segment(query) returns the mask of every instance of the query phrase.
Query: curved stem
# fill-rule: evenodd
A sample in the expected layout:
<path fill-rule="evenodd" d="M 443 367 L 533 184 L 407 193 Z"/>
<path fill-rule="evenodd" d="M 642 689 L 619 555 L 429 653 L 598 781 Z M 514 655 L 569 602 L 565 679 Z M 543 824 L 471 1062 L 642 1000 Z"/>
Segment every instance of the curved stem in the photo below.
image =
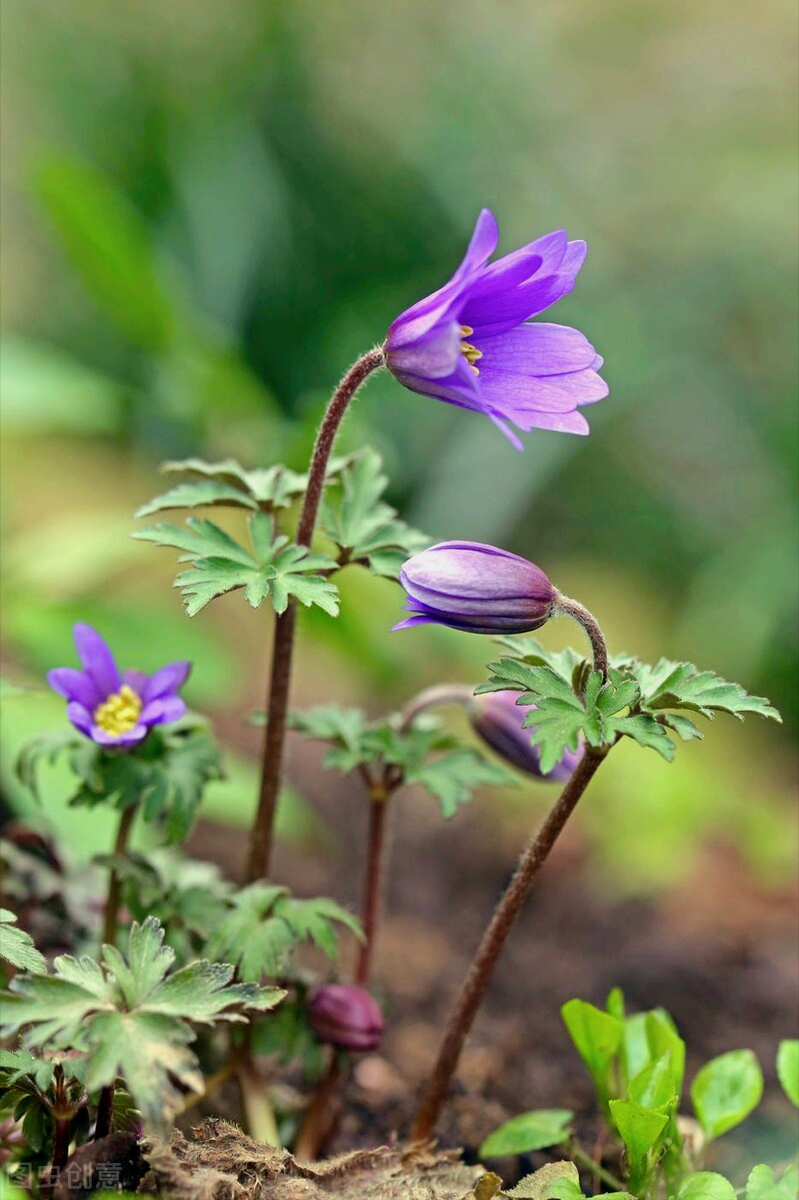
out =
<path fill-rule="evenodd" d="M 567 1152 L 574 1159 L 589 1170 L 595 1176 L 615 1191 L 621 1192 L 625 1190 L 624 1184 L 611 1173 L 598 1163 L 574 1141 L 570 1140 L 567 1144 Z"/>
<path fill-rule="evenodd" d="M 325 1144 L 335 1131 L 340 1116 L 341 1106 L 339 1087 L 342 1073 L 341 1064 L 341 1056 L 334 1050 L 329 1063 L 319 1079 L 303 1116 L 292 1148 L 294 1156 L 300 1163 L 316 1160 Z"/>
<path fill-rule="evenodd" d="M 435 1066 L 413 1121 L 411 1136 L 412 1142 L 424 1142 L 431 1136 L 450 1086 L 464 1044 L 492 976 L 494 968 L 513 925 L 531 889 L 535 879 L 569 817 L 607 752 L 594 750 L 589 747 L 565 786 L 558 800 L 524 851 L 516 870 L 493 914 L 450 1014 Z"/>
<path fill-rule="evenodd" d="M 429 708 L 441 705 L 458 703 L 468 705 L 474 698 L 474 691 L 466 685 L 452 683 L 432 686 L 423 690 L 413 697 L 402 711 L 401 716 L 400 732 L 406 732 L 412 724 L 416 717 Z"/>
<path fill-rule="evenodd" d="M 360 947 L 354 981 L 361 986 L 366 986 L 369 978 L 376 935 L 381 913 L 386 855 L 386 840 L 389 794 L 383 788 L 373 788 L 369 800 L 369 826 L 366 869 L 362 913 L 362 924 L 364 941 Z"/>
<path fill-rule="evenodd" d="M 559 612 L 570 616 L 582 625 L 588 636 L 592 648 L 594 669 L 601 672 L 603 680 L 607 679 L 609 663 L 606 641 L 598 623 L 591 613 L 577 601 L 556 592 L 555 599 L 554 616 Z"/>
<path fill-rule="evenodd" d="M 267 699 L 267 722 L 264 740 L 259 804 L 250 838 L 246 875 L 247 881 L 251 882 L 268 874 L 270 862 L 286 726 L 296 618 L 296 601 L 290 600 L 287 609 L 275 619 L 271 668 Z M 296 541 L 299 546 L 310 546 L 323 491 L 328 461 L 341 420 L 354 394 L 369 375 L 384 364 L 383 348 L 376 348 L 363 356 L 351 367 L 334 392 L 317 434 L 308 475 L 308 482 L 297 528 Z"/>
<path fill-rule="evenodd" d="M 112 868 L 109 883 L 104 915 L 103 942 L 115 946 L 116 939 L 121 889 L 121 879 L 116 869 Z M 113 852 L 114 856 L 122 856 L 125 852 L 130 831 L 139 805 L 134 803 L 125 808 L 121 815 Z"/>

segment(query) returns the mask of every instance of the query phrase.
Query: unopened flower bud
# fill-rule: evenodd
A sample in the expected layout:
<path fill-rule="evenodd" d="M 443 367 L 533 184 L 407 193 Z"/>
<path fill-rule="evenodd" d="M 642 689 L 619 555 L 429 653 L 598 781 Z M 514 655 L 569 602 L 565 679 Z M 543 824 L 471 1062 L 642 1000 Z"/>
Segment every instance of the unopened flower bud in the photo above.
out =
<path fill-rule="evenodd" d="M 400 571 L 400 581 L 408 594 L 406 607 L 412 614 L 393 628 L 398 629 L 426 623 L 436 623 L 464 631 L 492 635 L 530 632 L 541 627 L 552 614 L 556 592 L 554 587 L 541 569 L 524 558 L 493 546 L 480 543 L 451 541 L 438 544 L 411 557 Z"/>
<path fill-rule="evenodd" d="M 316 993 L 310 1004 L 309 1017 L 311 1028 L 319 1040 L 341 1048 L 353 1051 L 372 1051 L 379 1046 L 383 1031 L 383 1017 L 377 1003 L 367 991 L 357 986 L 338 984 L 326 984 Z"/>
<path fill-rule="evenodd" d="M 477 734 L 500 756 L 522 771 L 546 781 L 563 783 L 568 780 L 582 757 L 584 751 L 582 745 L 577 751 L 565 750 L 559 762 L 547 773 L 542 772 L 540 766 L 540 747 L 531 744 L 530 738 L 534 731 L 534 726 L 523 727 L 523 721 L 531 706 L 520 707 L 516 703 L 520 696 L 519 692 L 504 690 L 474 697 L 469 707 L 471 725 Z"/>

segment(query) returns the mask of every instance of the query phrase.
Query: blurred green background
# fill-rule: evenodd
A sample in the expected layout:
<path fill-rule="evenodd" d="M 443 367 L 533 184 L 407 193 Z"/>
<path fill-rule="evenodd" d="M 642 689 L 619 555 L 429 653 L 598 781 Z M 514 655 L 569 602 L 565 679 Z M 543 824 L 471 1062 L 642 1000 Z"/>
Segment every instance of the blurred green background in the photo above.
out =
<path fill-rule="evenodd" d="M 170 657 L 195 660 L 188 700 L 213 716 L 234 752 L 232 778 L 211 797 L 208 812 L 244 822 L 254 806 L 257 734 L 243 719 L 263 698 L 269 619 L 232 595 L 190 622 L 181 613 L 170 554 L 130 540 L 133 509 L 160 490 L 159 461 L 190 454 L 302 466 L 324 399 L 350 361 L 380 339 L 395 314 L 450 276 L 483 204 L 497 212 L 504 252 L 560 226 L 589 242 L 589 256 L 576 290 L 549 318 L 579 326 L 604 353 L 611 397 L 589 410 L 590 439 L 534 431 L 517 455 L 486 420 L 405 392 L 389 377 L 374 379 L 345 426 L 342 449 L 372 441 L 386 457 L 395 505 L 431 536 L 492 540 L 531 557 L 599 616 L 614 650 L 692 659 L 769 696 L 787 716 L 783 728 L 720 719 L 671 766 L 631 746 L 614 753 L 582 815 L 601 884 L 644 892 L 696 869 L 703 842 L 730 843 L 766 883 L 783 883 L 795 868 L 797 573 L 796 19 L 790 0 L 637 3 L 621 0 L 335 2 L 12 0 L 2 6 L 4 327 L 2 366 L 5 671 L 17 680 L 39 685 L 48 666 L 74 662 L 70 627 L 77 617 L 98 625 L 124 662 L 151 670 Z M 443 677 L 478 681 L 492 649 L 485 641 L 435 629 L 390 636 L 401 593 L 354 570 L 343 576 L 343 619 L 304 614 L 296 700 L 353 699 L 376 711 Z M 22 737 L 65 721 L 60 701 L 36 691 L 6 704 L 4 782 L 18 804 L 9 758 Z M 575 636 L 559 622 L 546 633 L 553 646 Z M 77 839 L 106 838 L 94 814 Z M 286 809 L 291 833 L 303 824 L 298 804 Z M 47 784 L 56 800 L 65 783 L 56 770 Z"/>

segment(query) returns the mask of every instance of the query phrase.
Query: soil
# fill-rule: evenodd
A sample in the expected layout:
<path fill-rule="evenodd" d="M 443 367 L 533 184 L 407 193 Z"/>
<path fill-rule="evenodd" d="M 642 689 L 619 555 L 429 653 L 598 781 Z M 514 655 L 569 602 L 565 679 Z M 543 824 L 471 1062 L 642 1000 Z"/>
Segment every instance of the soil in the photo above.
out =
<path fill-rule="evenodd" d="M 622 987 L 630 1012 L 661 1006 L 669 1010 L 688 1046 L 687 1078 L 710 1057 L 741 1046 L 754 1049 L 764 1069 L 767 1087 L 762 1105 L 739 1132 L 719 1142 L 714 1165 L 739 1177 L 758 1159 L 776 1163 L 794 1153 L 795 1117 L 777 1082 L 773 1063 L 779 1039 L 796 1035 L 799 994 L 797 889 L 770 891 L 751 880 L 732 846 L 709 845 L 694 879 L 655 900 L 619 901 L 590 887 L 578 811 L 548 863 L 507 946 L 463 1057 L 452 1096 L 438 1129 L 441 1145 L 465 1147 L 465 1162 L 476 1161 L 479 1144 L 501 1121 L 532 1108 L 571 1108 L 577 1115 L 577 1130 L 589 1150 L 597 1134 L 590 1084 L 559 1017 L 560 1006 L 574 995 L 601 1005 L 612 986 Z M 391 1143 L 406 1136 L 416 1097 L 435 1056 L 440 1030 L 492 908 L 509 877 L 527 833 L 517 817 L 500 823 L 489 799 L 477 800 L 445 824 L 429 799 L 409 791 L 395 798 L 387 906 L 374 961 L 372 987 L 386 1013 L 386 1033 L 379 1053 L 354 1059 L 344 1114 L 328 1152 L 337 1153 Z M 302 896 L 327 894 L 358 911 L 366 815 L 355 784 L 320 772 L 318 758 L 304 747 L 292 757 L 293 778 L 336 836 L 304 851 L 278 849 L 272 875 Z M 187 852 L 216 861 L 235 879 L 244 857 L 244 834 L 202 822 L 193 835 Z M 508 1183 L 550 1159 L 545 1152 L 493 1164 Z M 340 973 L 345 980 L 351 963 L 345 954 Z"/>

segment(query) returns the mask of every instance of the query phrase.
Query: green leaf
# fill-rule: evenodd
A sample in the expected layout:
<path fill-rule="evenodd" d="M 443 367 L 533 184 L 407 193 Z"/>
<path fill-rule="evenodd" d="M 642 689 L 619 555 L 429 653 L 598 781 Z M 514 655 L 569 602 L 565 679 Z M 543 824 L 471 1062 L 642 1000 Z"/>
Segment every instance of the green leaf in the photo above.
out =
<path fill-rule="evenodd" d="M 424 787 L 441 805 L 442 816 L 446 819 L 451 818 L 459 806 L 469 801 L 477 788 L 484 785 L 501 787 L 508 786 L 519 787 L 519 781 L 516 775 L 500 764 L 488 760 L 477 749 L 457 749 L 437 757 L 415 769 L 409 769 L 405 777 L 405 782 L 410 785 L 417 784 Z"/>
<path fill-rule="evenodd" d="M 395 510 L 383 502 L 382 497 L 388 482 L 382 467 L 382 459 L 370 446 L 351 457 L 340 476 L 340 486 L 325 496 L 320 513 L 320 525 L 323 531 L 338 547 L 340 564 L 361 563 L 368 566 L 376 574 L 397 578 L 399 569 L 407 558 L 430 545 L 430 539 L 399 520 Z"/>
<path fill-rule="evenodd" d="M 631 1100 L 614 1099 L 610 1101 L 609 1106 L 612 1121 L 626 1147 L 632 1164 L 644 1161 L 650 1152 L 657 1146 L 668 1123 L 668 1115 L 648 1108 Z"/>
<path fill-rule="evenodd" d="M 675 746 L 662 725 L 655 718 L 648 714 L 636 714 L 638 715 L 614 719 L 608 724 L 611 730 L 631 738 L 643 747 L 655 749 L 667 762 L 673 761 L 675 754 Z"/>
<path fill-rule="evenodd" d="M 513 1188 L 501 1194 L 516 1200 L 549 1200 L 553 1197 L 557 1200 L 581 1200 L 583 1194 L 579 1182 L 579 1174 L 576 1165 L 569 1161 L 559 1161 L 546 1164 L 531 1174 L 525 1177 Z"/>
<path fill-rule="evenodd" d="M 19 1049 L 15 1050 L 0 1049 L 0 1076 L 3 1088 L 10 1088 L 25 1076 L 29 1076 L 40 1090 L 46 1090 L 52 1078 L 55 1067 L 55 1062 L 38 1058 L 26 1050 Z"/>
<path fill-rule="evenodd" d="M 665 1055 L 669 1057 L 671 1065 L 673 1090 L 676 1095 L 681 1096 L 684 1078 L 686 1049 L 684 1041 L 680 1038 L 668 1013 L 663 1009 L 657 1009 L 645 1014 L 644 1027 L 651 1062 L 656 1061 Z"/>
<path fill-rule="evenodd" d="M 711 671 L 701 671 L 692 664 L 662 659 L 652 668 L 633 659 L 624 659 L 624 663 L 632 670 L 640 684 L 644 706 L 649 709 L 687 709 L 711 718 L 715 710 L 742 718 L 745 713 L 753 713 L 781 722 L 780 715 L 767 699 L 749 695 L 741 685 L 727 681 Z"/>
<path fill-rule="evenodd" d="M 245 469 L 235 460 L 231 458 L 215 463 L 209 463 L 197 458 L 164 462 L 161 469 L 164 473 L 188 475 L 191 479 L 209 481 L 228 488 L 239 495 L 238 504 L 247 507 L 256 507 L 268 512 L 288 507 L 300 496 L 304 494 L 307 484 L 307 475 L 297 473 L 280 464 L 267 468 Z M 329 462 L 326 475 L 328 479 L 337 476 L 346 460 L 336 459 Z M 147 515 L 141 511 L 136 515 Z"/>
<path fill-rule="evenodd" d="M 758 1164 L 753 1168 L 748 1177 L 745 1192 L 745 1200 L 796 1200 L 799 1184 L 799 1168 L 795 1165 L 791 1165 L 786 1168 L 780 1180 L 776 1180 L 773 1168 L 765 1164 Z"/>
<path fill-rule="evenodd" d="M 569 1125 L 574 1115 L 572 1111 L 557 1109 L 543 1109 L 522 1114 L 507 1121 L 496 1130 L 484 1141 L 479 1150 L 480 1156 L 498 1156 L 528 1153 L 534 1150 L 546 1148 L 566 1141 L 569 1137 Z"/>
<path fill-rule="evenodd" d="M 218 505 L 256 509 L 259 505 L 244 492 L 225 483 L 210 479 L 193 482 L 180 483 L 137 509 L 134 515 L 139 518 L 164 510 Z"/>
<path fill-rule="evenodd" d="M 0 958 L 8 962 L 14 967 L 22 971 L 41 972 L 46 970 L 46 962 L 43 956 L 36 948 L 32 938 L 25 931 L 15 928 L 17 916 L 9 910 L 0 907 Z"/>
<path fill-rule="evenodd" d="M 150 233 L 140 216 L 107 182 L 96 170 L 71 159 L 53 157 L 39 171 L 35 182 L 66 251 L 96 301 L 135 344 L 149 351 L 165 351 L 173 341 L 175 322 L 170 301 L 160 279 Z"/>
<path fill-rule="evenodd" d="M 629 1081 L 628 1098 L 645 1108 L 660 1111 L 673 1108 L 679 1096 L 679 1088 L 675 1087 L 676 1080 L 674 1066 L 671 1055 L 667 1053 L 647 1065 Z"/>
<path fill-rule="evenodd" d="M 610 1067 L 622 1041 L 623 1025 L 620 1020 L 580 999 L 573 999 L 562 1006 L 561 1014 L 575 1047 L 586 1065 L 593 1079 L 601 1102 L 606 1102 L 610 1089 Z"/>
<path fill-rule="evenodd" d="M 751 1050 L 744 1049 L 727 1052 L 705 1064 L 697 1074 L 691 1088 L 691 1097 L 697 1117 L 708 1139 L 718 1137 L 744 1120 L 760 1101 L 763 1091 L 763 1076 L 757 1059 Z"/>
<path fill-rule="evenodd" d="M 799 1039 L 786 1039 L 779 1042 L 776 1064 L 777 1073 L 781 1084 L 787 1096 L 795 1106 L 799 1107 Z"/>
<path fill-rule="evenodd" d="M 243 589 L 248 603 L 256 608 L 268 595 L 277 614 L 284 612 L 291 597 L 306 606 L 317 605 L 334 617 L 338 612 L 338 591 L 318 572 L 334 570 L 336 563 L 325 555 L 311 554 L 307 548 L 291 544 L 286 536 L 276 533 L 273 517 L 265 512 L 258 512 L 247 518 L 252 550 L 246 549 L 212 521 L 191 517 L 187 519 L 184 527 L 162 524 L 132 533 L 132 537 L 185 551 L 178 561 L 191 562 L 192 567 L 178 575 L 174 585 L 182 590 L 187 613 L 194 616 L 211 600 L 232 590 Z"/>
<path fill-rule="evenodd" d="M 681 1184 L 677 1193 L 677 1200 L 736 1200 L 736 1192 L 731 1183 L 722 1175 L 707 1171 L 700 1171 L 686 1177 Z"/>
<path fill-rule="evenodd" d="M 360 925 L 354 916 L 326 897 L 301 900 L 289 896 L 285 888 L 255 882 L 230 897 L 228 911 L 212 934 L 206 951 L 214 957 L 230 959 L 238 968 L 239 977 L 246 980 L 257 980 L 266 975 L 274 976 L 285 972 L 293 953 L 302 941 L 313 941 L 331 960 L 336 958 L 338 950 L 337 925 L 348 929 L 357 937 L 361 937 Z"/>
<path fill-rule="evenodd" d="M 145 1121 L 161 1126 L 182 1106 L 184 1090 L 198 1091 L 202 1082 L 196 1057 L 187 1047 L 195 1036 L 189 1025 L 246 1020 L 245 1014 L 272 1009 L 286 993 L 279 989 L 262 989 L 248 983 L 229 985 L 234 968 L 227 964 L 198 960 L 170 974 L 175 952 L 163 945 L 164 929 L 150 916 L 140 925 L 134 921 L 129 936 L 127 957 L 108 944 L 103 949 L 105 972 L 93 959 L 59 956 L 54 963 L 54 974 L 17 977 L 3 998 L 3 1029 L 6 1036 L 26 1027 L 26 1044 L 79 1049 L 86 1053 L 86 1085 L 91 1089 L 106 1086 L 121 1073 Z"/>

